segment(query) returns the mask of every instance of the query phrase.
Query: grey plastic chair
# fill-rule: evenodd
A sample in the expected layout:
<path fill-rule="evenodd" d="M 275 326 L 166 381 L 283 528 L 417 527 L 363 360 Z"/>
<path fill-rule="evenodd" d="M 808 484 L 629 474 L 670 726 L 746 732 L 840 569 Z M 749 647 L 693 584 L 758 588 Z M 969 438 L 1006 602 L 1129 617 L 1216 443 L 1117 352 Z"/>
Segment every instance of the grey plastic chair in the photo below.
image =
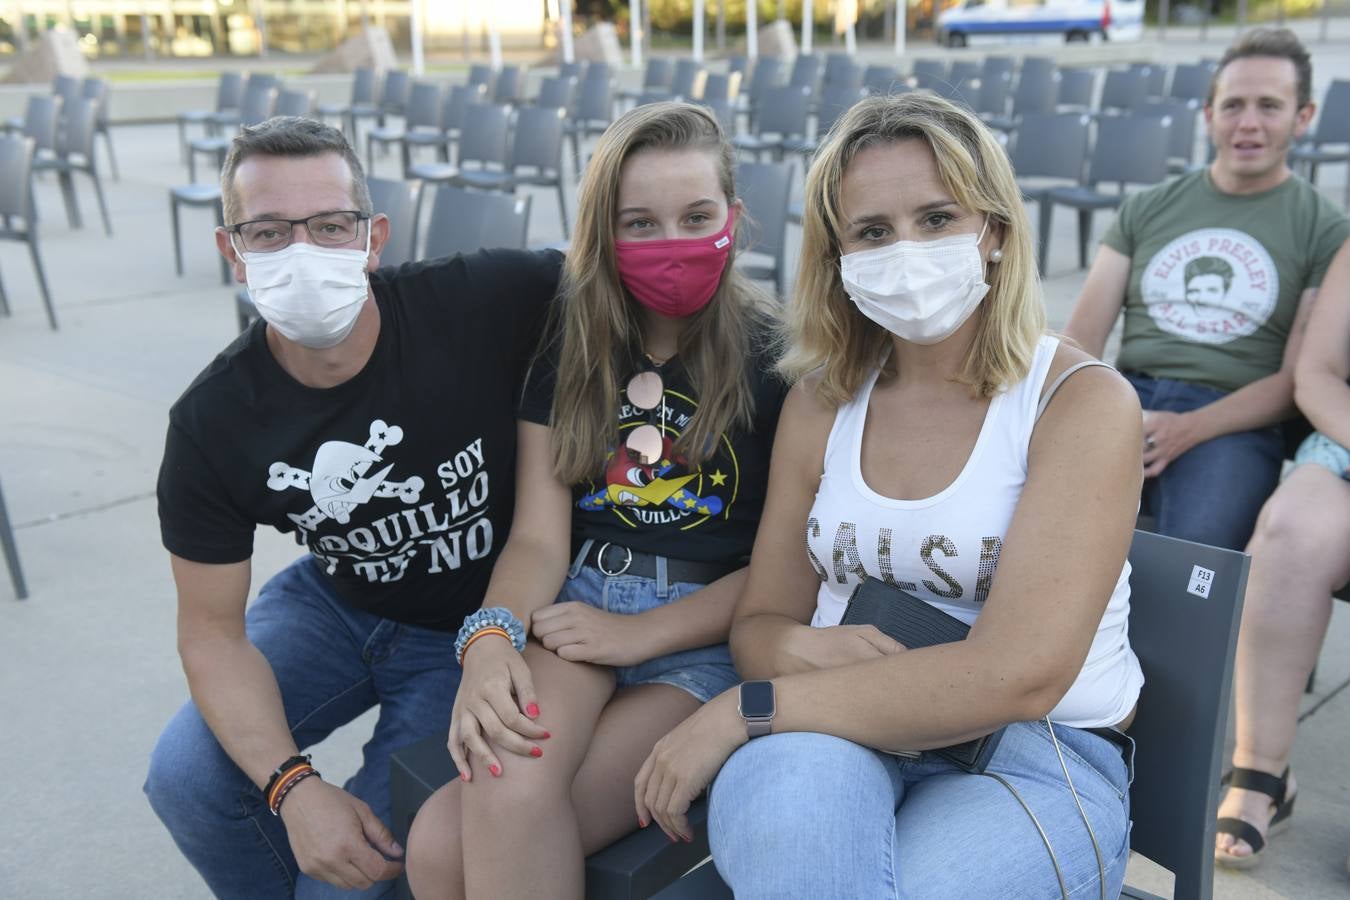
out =
<path fill-rule="evenodd" d="M 254 126 L 271 117 L 274 111 L 279 91 L 275 86 L 268 86 L 265 82 L 251 83 L 246 92 L 236 123 L 238 127 Z M 188 143 L 188 158 L 189 180 L 196 184 L 196 156 L 207 155 L 213 157 L 216 169 L 220 169 L 232 138 L 221 135 L 212 135 L 191 139 Z"/>
<path fill-rule="evenodd" d="M 911 74 L 911 80 L 914 88 L 934 90 L 939 83 L 946 83 L 949 79 L 949 67 L 946 61 L 931 59 L 920 59 L 915 61 Z"/>
<path fill-rule="evenodd" d="M 355 117 L 359 110 L 369 117 L 374 117 L 376 113 L 376 95 L 377 77 L 373 67 L 363 66 L 354 69 L 351 93 L 348 102 L 344 104 L 321 104 L 318 108 L 319 119 L 323 119 L 330 116 L 339 118 L 342 127 L 352 144 L 359 146 L 356 131 Z"/>
<path fill-rule="evenodd" d="M 1079 266 L 1086 269 L 1088 262 L 1088 249 L 1093 213 L 1099 209 L 1114 209 L 1124 200 L 1126 184 L 1154 184 L 1166 177 L 1171 120 L 1167 117 L 1136 115 L 1103 116 L 1097 120 L 1097 132 L 1090 158 L 1087 177 L 1083 185 L 1075 187 L 1056 187 L 1047 192 L 1042 202 L 1040 262 L 1041 272 L 1045 272 L 1051 221 L 1054 205 L 1068 205 L 1078 210 Z M 1104 182 L 1114 182 L 1120 185 L 1119 191 L 1109 193 L 1098 190 L 1097 186 Z"/>
<path fill-rule="evenodd" d="M 1072 186 L 1081 183 L 1089 146 L 1091 119 L 1086 113 L 1028 113 L 1013 137 L 1010 158 L 1024 201 L 1038 204 L 1039 233 L 1038 261 L 1043 270 L 1045 263 L 1049 234 L 1047 221 L 1050 215 L 1047 195 L 1055 186 Z"/>
<path fill-rule="evenodd" d="M 1142 106 L 1147 96 L 1149 69 L 1145 68 L 1109 69 L 1103 84 L 1099 108 L 1100 113 L 1132 112 Z"/>
<path fill-rule="evenodd" d="M 56 95 L 32 95 L 26 101 L 25 114 L 20 123 L 20 133 L 33 141 L 35 159 L 42 155 L 49 155 L 55 152 L 57 131 L 62 108 L 62 99 Z"/>
<path fill-rule="evenodd" d="M 756 119 L 754 133 L 738 136 L 733 139 L 733 145 L 740 151 L 752 153 L 757 159 L 767 152 L 775 159 L 782 159 L 785 149 L 800 149 L 805 146 L 811 96 L 808 88 L 790 85 L 769 90 L 764 94 L 760 111 Z M 787 146 L 788 141 L 793 141 L 792 147 Z"/>
<path fill-rule="evenodd" d="M 1130 553 L 1131 579 L 1130 642 L 1146 677 L 1129 735 L 1136 741 L 1135 778 L 1130 794 L 1132 819 L 1131 848 L 1175 874 L 1175 900 L 1207 900 L 1212 896 L 1213 856 L 1222 754 L 1231 692 L 1236 640 L 1250 562 L 1245 554 L 1136 530 Z M 1151 897 L 1127 885 L 1121 897 Z"/>
<path fill-rule="evenodd" d="M 58 129 L 56 152 L 54 156 L 35 158 L 33 164 L 34 171 L 54 171 L 57 175 L 71 228 L 82 228 L 82 220 L 74 187 L 73 173 L 80 172 L 88 176 L 93 184 L 107 235 L 111 236 L 113 231 L 94 153 L 98 104 L 94 99 L 79 99 L 63 111 L 62 124 Z"/>
<path fill-rule="evenodd" d="M 499 104 L 514 105 L 519 103 L 524 95 L 524 84 L 526 76 L 524 67 L 516 65 L 504 65 L 497 73 L 493 93 L 494 102 Z"/>
<path fill-rule="evenodd" d="M 807 89 L 813 99 L 820 88 L 823 71 L 821 58 L 814 54 L 799 54 L 794 61 L 788 77 L 787 83 L 792 86 Z"/>
<path fill-rule="evenodd" d="M 1291 161 L 1304 167 L 1309 180 L 1315 183 L 1319 164 L 1350 162 L 1350 80 L 1336 79 L 1329 85 L 1319 110 L 1316 125 L 1307 142 L 1294 148 L 1290 155 Z M 1345 202 L 1350 207 L 1350 171 L 1347 175 Z M 1345 146 L 1341 149 L 1333 149 L 1327 145 Z"/>
<path fill-rule="evenodd" d="M 585 74 L 587 63 L 583 61 L 574 61 L 570 63 L 565 62 L 559 63 L 558 73 L 558 77 L 563 78 L 573 78 L 579 83 Z"/>
<path fill-rule="evenodd" d="M 736 123 L 736 111 L 731 102 L 724 99 L 713 100 L 706 98 L 700 104 L 711 111 L 721 127 L 724 134 L 730 136 L 735 133 Z"/>
<path fill-rule="evenodd" d="M 985 121 L 991 128 L 1005 132 L 1015 130 L 1023 117 L 1029 114 L 1054 114 L 1061 76 L 1053 64 L 1041 65 L 1027 65 L 1033 61 L 1028 59 L 1024 64 L 1012 93 L 1012 107 L 1010 115 L 984 115 Z"/>
<path fill-rule="evenodd" d="M 12 527 L 4 500 L 3 492 L 0 490 L 0 545 L 3 549 L 13 586 L 17 599 L 22 600 L 28 598 L 28 592 L 20 562 L 16 543 Z"/>
<path fill-rule="evenodd" d="M 691 59 L 679 59 L 676 63 L 668 91 L 643 91 L 644 94 L 651 93 L 670 99 L 676 98 L 694 103 L 702 98 L 708 72 L 702 64 Z"/>
<path fill-rule="evenodd" d="M 985 57 L 980 67 L 979 76 L 982 79 L 990 77 L 995 77 L 1002 73 L 1006 73 L 1010 76 L 1015 76 L 1017 68 L 1016 58 L 1009 56 L 992 55 Z"/>
<path fill-rule="evenodd" d="M 738 105 L 747 115 L 747 129 L 751 131 L 755 130 L 755 120 L 765 95 L 773 89 L 784 85 L 786 78 L 785 63 L 777 57 L 761 56 L 755 60 L 754 67 L 744 91 L 738 97 Z"/>
<path fill-rule="evenodd" d="M 452 186 L 441 186 L 437 191 L 433 205 L 423 258 L 433 258 L 471 252 L 481 248 L 522 248 L 526 246 L 531 199 L 529 195 L 476 192 Z"/>
<path fill-rule="evenodd" d="M 702 100 L 709 103 L 719 101 L 723 101 L 735 105 L 739 92 L 742 77 L 740 73 L 730 72 L 728 73 L 709 73 L 705 81 Z"/>
<path fill-rule="evenodd" d="M 278 95 L 282 89 L 279 77 L 270 73 L 255 73 L 249 75 L 244 90 L 243 100 L 238 107 L 209 115 L 206 120 L 208 135 L 219 135 L 223 132 L 235 130 L 244 125 L 249 124 L 247 112 L 250 97 L 272 88 Z"/>
<path fill-rule="evenodd" d="M 383 213 L 389 217 L 389 231 L 388 238 L 380 255 L 380 266 L 399 266 L 414 259 L 413 244 L 415 198 L 417 186 L 415 182 L 368 177 L 367 182 L 371 198 L 373 214 Z M 257 316 L 257 312 L 250 299 L 246 287 L 236 291 L 236 311 L 241 333 Z"/>
<path fill-rule="evenodd" d="M 510 107 L 493 104 L 471 104 L 466 108 L 458 144 L 458 157 L 456 165 L 440 162 L 418 163 L 408 166 L 407 177 L 420 181 L 414 221 L 419 223 L 425 193 L 428 185 L 447 185 L 460 175 L 466 164 L 478 169 L 504 171 L 508 164 L 508 132 L 511 116 Z M 418 234 L 414 225 L 414 247 Z"/>
<path fill-rule="evenodd" d="M 983 64 L 972 60 L 955 60 L 951 64 L 945 80 L 952 84 L 957 84 L 979 78 L 983 75 Z"/>
<path fill-rule="evenodd" d="M 509 169 L 499 170 L 486 168 L 469 170 L 462 169 L 450 183 L 459 186 L 488 190 L 513 192 L 521 185 L 554 187 L 557 191 L 564 237 L 571 239 L 561 165 L 563 137 L 564 109 L 536 107 L 521 110 L 516 120 Z"/>
<path fill-rule="evenodd" d="M 974 91 L 973 106 L 974 111 L 983 117 L 999 118 L 1007 114 L 1012 82 L 1011 72 L 995 72 L 976 79 L 979 87 Z"/>
<path fill-rule="evenodd" d="M 744 204 L 751 220 L 749 229 L 750 239 L 739 250 L 737 262 L 742 272 L 753 280 L 772 280 L 780 297 L 786 295 L 787 267 L 786 238 L 787 215 L 793 177 L 791 164 L 783 162 L 773 163 L 742 162 L 737 165 L 737 194 Z M 770 258 L 768 265 L 753 259 L 747 254 L 762 254 Z"/>
<path fill-rule="evenodd" d="M 1097 78 L 1097 71 L 1090 69 L 1060 67 L 1058 71 L 1060 77 L 1057 91 L 1056 110 L 1074 112 L 1091 111 L 1094 107 Z"/>
<path fill-rule="evenodd" d="M 645 92 L 668 92 L 674 75 L 674 67 L 668 58 L 658 57 L 648 57 L 644 70 L 643 80 L 640 88 L 621 91 L 620 96 L 625 99 L 633 100 Z"/>
<path fill-rule="evenodd" d="M 386 126 L 388 116 L 404 116 L 411 91 L 412 81 L 411 75 L 405 70 L 396 69 L 386 72 L 375 116 L 376 124 L 381 127 Z"/>
<path fill-rule="evenodd" d="M 317 95 L 316 91 L 287 89 L 281 91 L 278 95 L 273 114 L 277 116 L 283 116 L 309 118 L 313 116 Z"/>
<path fill-rule="evenodd" d="M 1207 98 L 1214 71 L 1210 65 L 1204 63 L 1184 64 L 1174 66 L 1168 96 L 1184 100 L 1194 99 L 1203 103 Z"/>
<path fill-rule="evenodd" d="M 559 109 L 565 111 L 570 110 L 574 102 L 578 80 L 573 76 L 560 76 L 558 77 L 547 77 L 542 80 L 537 94 L 534 101 L 537 107 Z"/>
<path fill-rule="evenodd" d="M 110 83 L 105 79 L 94 77 L 88 77 L 83 80 L 81 91 L 84 98 L 95 100 L 97 104 L 96 129 L 96 136 L 102 136 L 106 147 L 111 172 L 114 181 L 121 181 L 111 137 L 109 114 L 110 98 Z"/>
<path fill-rule="evenodd" d="M 413 83 L 406 109 L 406 115 L 402 126 L 383 126 L 372 129 L 367 136 L 367 171 L 374 172 L 375 149 L 377 145 L 386 148 L 393 143 L 400 149 L 401 172 L 406 178 L 410 162 L 410 145 L 414 143 L 430 146 L 444 147 L 446 138 L 443 126 L 444 100 L 442 89 L 437 85 L 425 82 Z"/>
<path fill-rule="evenodd" d="M 822 91 L 827 87 L 855 84 L 860 89 L 862 84 L 863 70 L 850 54 L 833 52 L 828 54 L 825 59 L 822 83 Z"/>
<path fill-rule="evenodd" d="M 574 176 L 579 180 L 582 172 L 582 142 L 593 134 L 600 134 L 608 127 L 613 118 L 613 83 L 609 78 L 588 78 L 582 84 L 576 112 L 565 124 L 565 132 L 570 139 L 573 153 Z"/>
<path fill-rule="evenodd" d="M 862 98 L 862 90 L 858 87 L 846 83 L 830 85 L 823 88 L 816 116 L 815 135 L 813 139 L 797 141 L 789 140 L 784 143 L 784 150 L 801 153 L 808 156 L 814 153 L 819 144 L 842 115 Z"/>
<path fill-rule="evenodd" d="M 214 109 L 207 110 L 192 110 L 181 113 L 177 116 L 178 137 L 181 157 L 186 160 L 188 153 L 188 138 L 187 129 L 189 125 L 199 125 L 204 126 L 212 115 L 238 109 L 243 101 L 245 77 L 239 72 L 223 72 L 218 79 Z"/>
<path fill-rule="evenodd" d="M 908 92 L 911 88 L 908 81 L 899 75 L 894 66 L 886 65 L 868 65 L 864 71 L 863 80 L 863 86 L 869 95 L 878 96 Z"/>
<path fill-rule="evenodd" d="M 176 274 L 181 277 L 184 273 L 184 267 L 181 246 L 181 233 L 180 210 L 182 206 L 213 209 L 216 226 L 224 226 L 222 192 L 218 183 L 192 183 L 170 188 L 170 199 L 171 223 Z M 217 253 L 221 274 L 222 284 L 229 285 L 231 281 L 231 272 L 229 262 Z"/>
<path fill-rule="evenodd" d="M 450 162 L 450 152 L 460 138 L 467 109 L 472 105 L 486 103 L 487 91 L 486 85 L 480 84 L 453 85 L 446 95 L 442 118 L 444 141 L 441 150 L 441 159 L 445 162 Z"/>
<path fill-rule="evenodd" d="M 34 141 L 29 137 L 13 135 L 0 136 L 0 234 L 0 238 L 24 242 L 28 248 L 51 329 L 57 331 L 58 325 L 37 242 L 36 214 L 34 209 L 31 175 L 34 156 Z M 2 285 L 0 285 L 0 309 L 7 317 L 10 313 L 10 307 Z M 10 567 L 15 572 L 17 557 Z"/>
<path fill-rule="evenodd" d="M 484 64 L 473 64 L 470 68 L 467 84 L 471 86 L 482 86 L 486 96 L 491 96 L 495 86 L 496 72 L 491 66 Z"/>
<path fill-rule="evenodd" d="M 1128 68 L 1143 73 L 1145 82 L 1145 98 L 1162 98 L 1165 94 L 1165 90 L 1167 83 L 1168 70 L 1166 66 L 1161 64 L 1139 63 L 1131 63 Z"/>
<path fill-rule="evenodd" d="M 1148 116 L 1167 116 L 1172 119 L 1169 133 L 1168 166 L 1170 172 L 1183 172 L 1194 164 L 1197 123 L 1201 108 L 1200 100 L 1186 100 L 1170 98 L 1150 98 L 1137 110 L 1138 114 Z"/>

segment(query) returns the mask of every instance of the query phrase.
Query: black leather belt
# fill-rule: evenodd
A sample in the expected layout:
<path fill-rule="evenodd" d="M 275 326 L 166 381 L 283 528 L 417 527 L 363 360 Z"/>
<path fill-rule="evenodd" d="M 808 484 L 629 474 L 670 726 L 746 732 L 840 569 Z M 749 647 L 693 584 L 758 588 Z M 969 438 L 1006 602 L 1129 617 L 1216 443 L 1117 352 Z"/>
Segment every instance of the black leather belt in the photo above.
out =
<path fill-rule="evenodd" d="M 635 550 L 608 542 L 593 542 L 586 554 L 582 564 L 595 568 L 607 576 L 633 575 L 639 577 L 656 578 L 658 555 Z M 741 567 L 741 564 L 729 564 L 680 560 L 666 557 L 666 578 L 669 583 L 682 582 L 705 584 L 712 582 Z"/>
<path fill-rule="evenodd" d="M 1118 748 L 1127 761 L 1132 750 L 1131 739 L 1118 729 L 1109 727 L 1094 727 L 1082 729 L 1082 730 L 1100 737 L 1110 742 Z"/>

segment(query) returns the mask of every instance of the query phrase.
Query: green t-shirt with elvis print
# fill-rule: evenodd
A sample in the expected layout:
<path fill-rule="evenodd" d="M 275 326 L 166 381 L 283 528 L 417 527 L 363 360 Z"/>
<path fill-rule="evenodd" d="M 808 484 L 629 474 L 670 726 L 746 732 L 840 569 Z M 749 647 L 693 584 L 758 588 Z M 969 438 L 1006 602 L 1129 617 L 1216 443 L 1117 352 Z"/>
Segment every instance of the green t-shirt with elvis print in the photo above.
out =
<path fill-rule="evenodd" d="M 1319 286 L 1332 257 L 1350 233 L 1350 220 L 1304 179 L 1293 174 L 1273 189 L 1254 195 L 1230 195 L 1216 190 L 1206 169 L 1183 175 L 1127 197 L 1102 242 L 1131 259 L 1118 368 L 1233 391 L 1279 370 L 1303 291 Z"/>

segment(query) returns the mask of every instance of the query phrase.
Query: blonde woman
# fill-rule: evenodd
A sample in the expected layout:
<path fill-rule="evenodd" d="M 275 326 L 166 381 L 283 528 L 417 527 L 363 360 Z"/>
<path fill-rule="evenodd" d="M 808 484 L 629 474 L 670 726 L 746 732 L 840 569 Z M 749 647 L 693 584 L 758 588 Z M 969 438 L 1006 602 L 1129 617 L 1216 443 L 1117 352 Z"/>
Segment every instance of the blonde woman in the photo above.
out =
<path fill-rule="evenodd" d="M 709 818 L 714 861 L 739 898 L 1116 896 L 1128 857 L 1128 739 L 1117 728 L 1130 722 L 1143 677 L 1128 641 L 1128 552 L 1141 477 L 1141 416 L 1135 393 L 1117 374 L 1047 334 L 1027 221 L 1007 158 L 995 139 L 972 114 L 929 94 L 866 99 L 841 117 L 808 172 L 801 271 L 789 312 L 790 345 L 781 367 L 795 380 L 777 435 L 768 500 L 732 633 L 733 658 L 748 683 L 709 702 L 659 742 L 638 776 L 636 807 L 676 835 L 686 834 L 688 801 L 715 778 Z M 878 577 L 971 626 L 966 640 L 912 651 L 884 641 L 871 625 L 838 625 L 853 588 L 866 576 Z M 984 775 L 970 773 L 934 754 L 890 754 L 939 748 L 992 732 L 1008 725 Z"/>
<path fill-rule="evenodd" d="M 436 897 L 581 898 L 584 856 L 639 826 L 630 802 L 634 773 L 655 741 L 704 702 L 738 682 L 725 641 L 765 495 L 770 446 L 786 387 L 773 373 L 764 303 L 733 267 L 735 235 L 745 220 L 735 195 L 733 152 L 710 112 L 686 103 L 642 105 L 616 121 L 600 139 L 579 192 L 578 228 L 566 261 L 562 299 L 531 374 L 520 409 L 516 518 L 484 601 L 485 613 L 468 619 L 460 636 L 464 675 L 450 724 L 449 747 L 462 778 L 428 800 L 410 834 L 408 874 L 419 900 Z"/>

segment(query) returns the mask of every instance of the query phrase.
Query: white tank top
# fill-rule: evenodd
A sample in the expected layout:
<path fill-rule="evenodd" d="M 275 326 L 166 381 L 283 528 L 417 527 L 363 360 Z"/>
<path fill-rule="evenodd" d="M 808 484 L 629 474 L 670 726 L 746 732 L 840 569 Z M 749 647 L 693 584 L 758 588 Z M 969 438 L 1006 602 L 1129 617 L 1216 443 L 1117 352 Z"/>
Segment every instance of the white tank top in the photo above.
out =
<path fill-rule="evenodd" d="M 854 587 L 869 575 L 896 585 L 966 623 L 973 624 L 989 592 L 1001 548 L 1027 476 L 1028 450 L 1042 388 L 1059 343 L 1057 337 L 1041 337 L 1027 378 L 993 396 L 973 451 L 957 478 L 940 493 L 921 500 L 897 500 L 877 494 L 865 483 L 861 469 L 861 442 L 870 396 L 880 370 L 874 371 L 853 399 L 838 410 L 827 444 L 820 483 L 807 524 L 807 546 L 810 562 L 821 579 L 813 627 L 838 625 Z M 1051 713 L 1052 721 L 1078 728 L 1109 726 L 1123 720 L 1135 704 L 1144 676 L 1128 642 L 1129 562 L 1125 562 L 1078 678 Z"/>

